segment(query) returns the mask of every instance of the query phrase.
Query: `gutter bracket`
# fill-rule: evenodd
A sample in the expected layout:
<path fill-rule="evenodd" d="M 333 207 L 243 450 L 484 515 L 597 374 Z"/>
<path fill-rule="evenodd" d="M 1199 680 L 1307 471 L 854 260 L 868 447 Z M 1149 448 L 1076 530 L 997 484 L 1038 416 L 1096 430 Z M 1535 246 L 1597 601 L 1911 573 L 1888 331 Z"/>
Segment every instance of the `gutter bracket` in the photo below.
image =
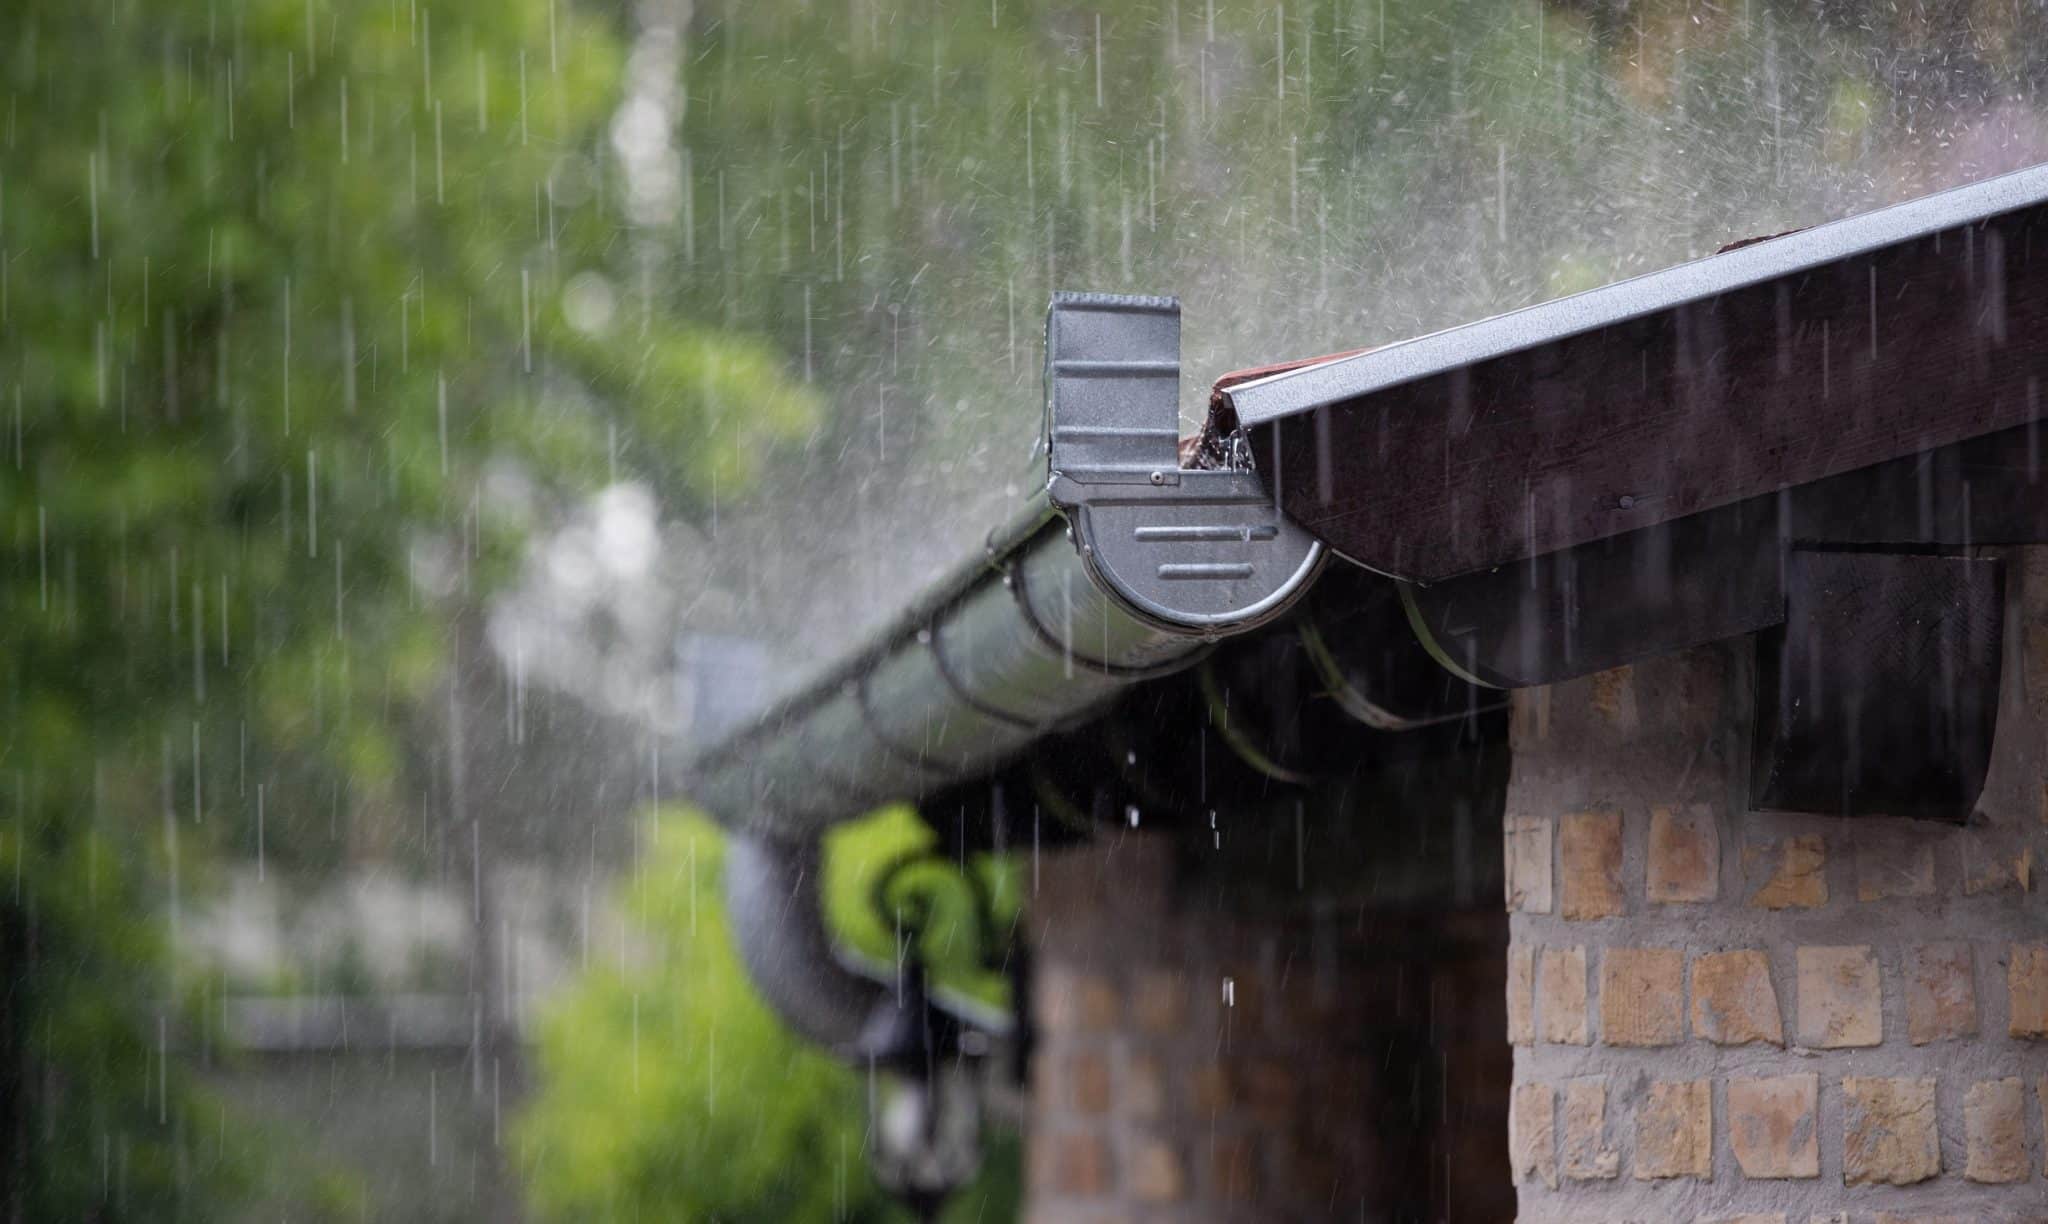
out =
<path fill-rule="evenodd" d="M 1217 469 L 1183 468 L 1179 456 L 1180 307 L 1177 299 L 1086 293 L 1056 293 L 1047 316 L 1044 435 L 1050 500 L 1067 518 L 1092 577 L 1136 615 L 1166 629 L 1207 637 L 1240 632 L 1284 610 L 1309 584 L 1324 558 L 1323 544 L 1286 517 L 1279 506 L 1280 472 L 1265 479 L 1249 466 Z"/>
<path fill-rule="evenodd" d="M 1999 560 L 1924 554 L 1794 549 L 1787 559 L 1785 621 L 1759 635 L 1752 806 L 1832 815 L 1912 817 L 1964 822 L 1972 811 L 1986 778 L 1999 697 L 2003 630 L 2003 574 Z"/>

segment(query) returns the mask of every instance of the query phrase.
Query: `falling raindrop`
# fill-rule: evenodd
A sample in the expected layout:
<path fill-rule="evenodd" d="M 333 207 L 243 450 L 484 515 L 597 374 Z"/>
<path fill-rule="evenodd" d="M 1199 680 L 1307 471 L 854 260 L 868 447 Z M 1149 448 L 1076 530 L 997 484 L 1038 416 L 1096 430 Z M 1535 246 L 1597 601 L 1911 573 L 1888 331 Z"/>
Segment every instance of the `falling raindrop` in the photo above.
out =
<path fill-rule="evenodd" d="M 521 315 L 521 349 L 524 372 L 529 374 L 533 372 L 532 349 L 532 319 L 530 270 L 522 267 L 520 273 Z"/>
<path fill-rule="evenodd" d="M 448 474 L 449 466 L 447 387 L 444 373 L 437 372 L 436 386 L 437 432 L 439 447 L 440 472 L 444 477 Z"/>
<path fill-rule="evenodd" d="M 435 201 L 437 205 L 445 204 L 445 190 L 443 140 L 443 111 L 441 102 L 437 99 L 433 104 L 435 175 Z"/>
<path fill-rule="evenodd" d="M 318 556 L 318 472 L 315 449 L 308 447 L 306 454 L 306 470 L 307 556 L 314 559 Z"/>
<path fill-rule="evenodd" d="M 1094 71 L 1095 105 L 1098 110 L 1104 106 L 1104 77 L 1102 18 L 1099 12 L 1094 15 Z"/>

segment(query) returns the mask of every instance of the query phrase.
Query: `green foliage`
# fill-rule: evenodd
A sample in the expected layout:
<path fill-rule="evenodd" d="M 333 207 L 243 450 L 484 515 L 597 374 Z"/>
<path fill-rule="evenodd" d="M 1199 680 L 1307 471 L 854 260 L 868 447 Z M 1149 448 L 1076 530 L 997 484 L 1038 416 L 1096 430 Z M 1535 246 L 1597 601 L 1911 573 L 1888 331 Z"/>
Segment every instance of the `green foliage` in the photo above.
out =
<path fill-rule="evenodd" d="M 877 1221 L 903 1218 L 876 1187 L 865 1165 L 866 1086 L 861 1076 L 787 1033 L 754 994 L 732 947 L 719 886 L 723 840 L 715 826 L 695 814 L 675 813 L 652 819 L 644 857 L 623 896 L 626 911 L 649 942 L 644 955 L 623 966 L 592 964 L 542 1023 L 538 1057 L 542 1088 L 516 1132 L 532 1202 L 543 1218 L 564 1220 Z M 905 810 L 891 810 L 841 828 L 828 840 L 824 889 L 828 916 L 842 937 L 876 959 L 890 958 L 895 936 L 868 911 L 870 895 L 889 863 L 928 847 L 932 835 Z M 960 1197 L 948 1218 L 1007 1218 L 1015 1203 L 1014 1148 L 1000 1145 L 981 1184 Z M 955 984 L 974 977 L 956 951 L 974 942 L 970 915 L 944 908 L 926 936 Z"/>
<path fill-rule="evenodd" d="M 96 1203 L 117 1218 L 209 1221 L 254 1175 L 239 1146 L 229 1149 L 226 1119 L 202 1142 L 186 1129 L 206 1120 L 211 1131 L 219 1111 L 164 1065 L 163 1037 L 170 1025 L 193 1019 L 161 1006 L 146 1017 L 138 1016 L 131 975 L 161 955 L 161 930 L 132 904 L 142 891 L 118 848 L 96 832 L 84 831 L 35 855 L 39 875 L 32 893 L 26 888 L 24 858 L 18 840 L 0 841 L 0 878 L 25 882 L 9 896 L 0 896 L 0 964 L 60 964 L 64 971 L 33 973 L 14 983 L 0 1011 L 0 1093 L 5 1125 L 17 1126 L 48 1150 L 70 1153 L 69 1158 L 29 1164 L 38 1175 L 27 1203 Z M 48 1086 L 13 1080 L 27 1068 L 49 1069 L 56 1082 Z M 105 1126 L 105 1119 L 128 1119 L 126 1126 Z M 22 1218 L 55 1218 L 31 1211 Z"/>
<path fill-rule="evenodd" d="M 157 1001 L 174 991 L 145 915 L 175 910 L 220 850 L 254 858 L 259 793 L 269 816 L 264 852 L 275 868 L 321 869 L 349 855 L 417 853 L 423 785 L 416 750 L 455 627 L 504 569 L 523 520 L 490 496 L 490 474 L 516 466 L 546 495 L 570 495 L 636 472 L 681 506 L 745 482 L 777 444 L 811 429 L 820 403 L 767 344 L 657 308 L 615 325 L 565 316 L 565 285 L 621 272 L 604 143 L 623 61 L 613 14 L 559 0 L 169 0 L 91 5 L 21 0 L 0 11 L 0 782 L 0 850 L 13 883 L 6 919 L 24 951 L 5 965 L 6 1081 L 25 1085 L 0 1141 L 10 1174 L 0 1202 L 21 1219 L 76 1219 L 114 1208 L 147 1219 L 215 1216 L 217 1110 L 198 1106 L 162 1053 L 204 1044 L 188 1024 L 160 1024 Z M 661 462 L 614 451 L 619 433 L 669 443 Z"/>
<path fill-rule="evenodd" d="M 788 1034 L 747 987 L 718 898 L 722 842 L 712 825 L 698 817 L 670 817 L 651 825 L 650 850 L 626 893 L 627 912 L 654 940 L 656 951 L 641 964 L 592 967 L 544 1023 L 538 1048 L 544 1088 L 519 1133 L 532 1199 L 546 1217 L 566 1220 L 671 1218 L 769 1221 L 884 1218 L 881 1197 L 863 1171 L 863 1087 L 848 1071 Z"/>
<path fill-rule="evenodd" d="M 617 93 L 618 39 L 598 20 L 560 3 L 172 3 L 107 24 L 104 12 L 37 0 L 14 11 L 6 61 L 14 104 L 33 102 L 37 119 L 8 126 L 3 221 L 9 285 L 0 356 L 13 475 L 0 489 L 12 561 L 0 608 L 10 633 L 9 698 L 37 716 L 19 747 L 29 761 L 110 748 L 109 733 L 138 730 L 153 755 L 164 727 L 196 719 L 212 757 L 181 742 L 176 771 L 203 770 L 216 798 L 247 792 L 241 727 L 261 728 L 257 752 L 323 760 L 328 768 L 271 779 L 277 807 L 380 809 L 396 802 L 401 759 L 386 734 L 390 703 L 417 699 L 437 675 L 436 621 L 419 613 L 407 533 L 449 532 L 451 580 L 468 588 L 495 572 L 516 532 L 479 495 L 489 464 L 518 461 L 546 483 L 574 488 L 607 478 L 615 426 L 647 433 L 663 488 L 685 500 L 721 476 L 738 488 L 774 441 L 807 430 L 818 407 L 770 348 L 659 313 L 592 333 L 567 326 L 559 304 L 568 278 L 605 265 L 618 221 L 592 195 L 603 174 L 600 135 Z M 320 855 L 319 839 L 284 836 L 277 845 Z"/>
<path fill-rule="evenodd" d="M 1015 863 L 983 854 L 961 863 L 932 855 L 934 833 L 908 808 L 888 808 L 833 828 L 826 833 L 822 899 L 828 924 L 847 952 L 881 966 L 895 964 L 899 943 L 927 969 L 934 984 L 995 1005 L 1007 1005 L 1006 951 L 1022 905 Z"/>

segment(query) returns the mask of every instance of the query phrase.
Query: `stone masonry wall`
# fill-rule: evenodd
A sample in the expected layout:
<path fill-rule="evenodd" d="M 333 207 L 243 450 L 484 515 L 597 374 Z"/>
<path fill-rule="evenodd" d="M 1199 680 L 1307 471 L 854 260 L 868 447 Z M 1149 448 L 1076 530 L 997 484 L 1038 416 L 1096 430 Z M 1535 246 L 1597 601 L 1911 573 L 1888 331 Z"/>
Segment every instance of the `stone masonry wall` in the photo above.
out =
<path fill-rule="evenodd" d="M 2048 548 L 2009 552 L 2006 669 L 1992 768 L 1978 811 L 1965 827 L 1879 819 L 1849 820 L 1746 810 L 1753 652 L 1742 640 L 1517 695 L 1505 836 L 1509 911 L 1508 1032 L 1515 1047 L 1509 1154 L 1523 1221 L 1745 1221 L 1757 1224 L 2048 1220 L 2048 900 L 2036 875 L 2048 862 Z"/>
<path fill-rule="evenodd" d="M 1235 1221 L 1281 1224 L 1298 1221 L 1501 1220 L 1514 1209 L 1504 1169 L 1509 1058 L 1499 991 L 1507 925 L 1496 909 L 1392 913 L 1309 904 L 1282 912 L 1192 883 L 1177 872 L 1171 835 L 1109 833 L 1092 846 L 1043 856 L 1032 902 L 1034 1051 L 1027 1131 L 1027 1220 L 1063 1224 Z"/>

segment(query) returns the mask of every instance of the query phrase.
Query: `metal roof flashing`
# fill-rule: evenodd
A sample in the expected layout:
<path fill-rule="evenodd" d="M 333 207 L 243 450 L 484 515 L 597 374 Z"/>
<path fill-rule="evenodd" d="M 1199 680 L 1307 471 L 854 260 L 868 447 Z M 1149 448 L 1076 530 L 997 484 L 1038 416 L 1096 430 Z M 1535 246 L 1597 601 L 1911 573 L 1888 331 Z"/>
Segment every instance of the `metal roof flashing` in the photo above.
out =
<path fill-rule="evenodd" d="M 2048 259 L 2036 254 L 2048 233 L 2048 167 L 2036 167 L 1830 223 L 1736 246 L 1688 264 L 1344 358 L 1273 374 L 1224 389 L 1209 432 L 1234 431 L 1273 480 L 1284 512 L 1343 557 L 1386 575 L 1426 584 L 1615 536 L 2037 420 L 2048 371 Z"/>
<path fill-rule="evenodd" d="M 1357 353 L 1282 371 L 1229 388 L 1226 392 L 1240 427 L 1249 428 L 1355 398 L 1576 334 L 1611 326 L 1949 230 L 2048 203 L 2048 165 L 2032 167 L 1807 228 L 1733 244 L 1713 254 L 1608 285 Z"/>

